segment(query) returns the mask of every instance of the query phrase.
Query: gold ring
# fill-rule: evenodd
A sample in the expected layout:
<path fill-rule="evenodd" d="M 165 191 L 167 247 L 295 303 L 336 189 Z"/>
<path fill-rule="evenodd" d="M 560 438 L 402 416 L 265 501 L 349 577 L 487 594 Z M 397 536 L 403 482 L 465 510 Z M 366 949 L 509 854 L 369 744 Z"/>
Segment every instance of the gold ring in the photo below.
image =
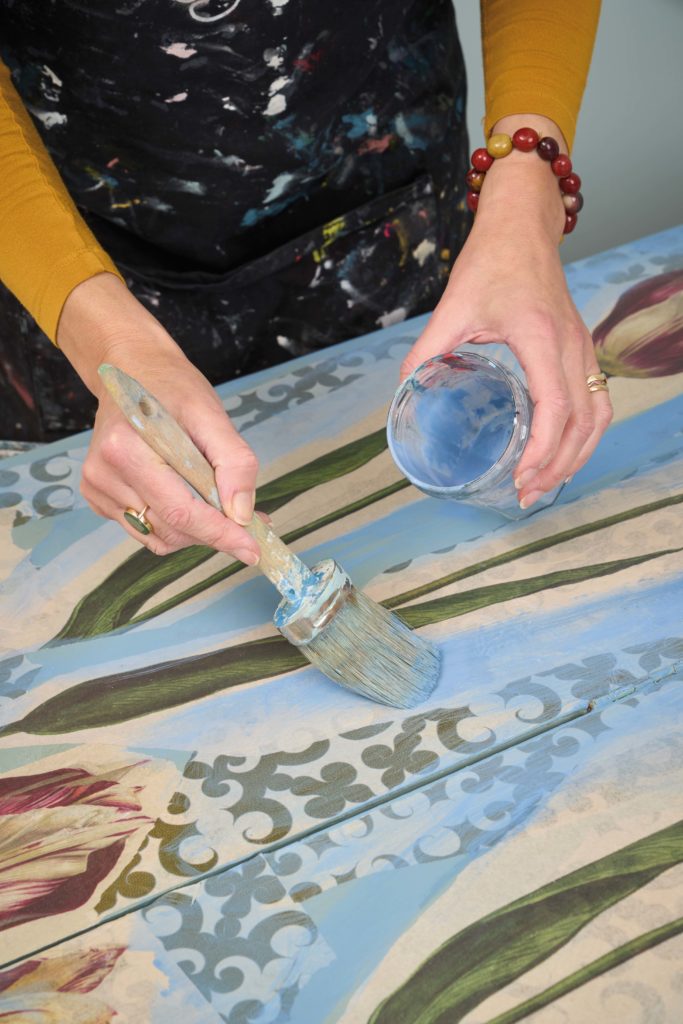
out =
<path fill-rule="evenodd" d="M 124 512 L 123 516 L 127 523 L 143 535 L 148 535 L 154 532 L 151 524 L 146 517 L 146 513 L 149 509 L 149 505 L 145 505 L 143 509 L 139 512 L 129 506 Z"/>
<path fill-rule="evenodd" d="M 590 374 L 586 379 L 589 392 L 608 391 L 607 376 L 603 373 Z"/>

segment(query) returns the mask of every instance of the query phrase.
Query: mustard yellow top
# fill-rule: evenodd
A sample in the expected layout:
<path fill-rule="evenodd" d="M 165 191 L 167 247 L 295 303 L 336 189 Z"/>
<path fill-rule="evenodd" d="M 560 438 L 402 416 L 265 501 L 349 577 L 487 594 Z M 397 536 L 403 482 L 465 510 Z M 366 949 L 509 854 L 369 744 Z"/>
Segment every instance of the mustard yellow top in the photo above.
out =
<path fill-rule="evenodd" d="M 65 301 L 72 289 L 88 278 L 104 271 L 118 272 L 81 217 L 11 81 L 7 68 L 0 63 L 0 278 L 33 316 L 51 340 L 55 339 L 59 317 Z"/>
<path fill-rule="evenodd" d="M 21 300 L 51 340 L 55 339 L 59 317 L 67 296 L 77 284 L 103 271 L 119 273 L 80 216 L 11 81 L 7 68 L 0 63 L 0 279 Z M 483 49 L 486 90 L 485 134 L 502 117 L 517 113 L 538 113 L 558 123 L 570 147 L 588 72 L 601 0 L 481 0 Z"/>
<path fill-rule="evenodd" d="M 482 23 L 481 29 L 486 92 L 485 134 L 487 138 L 494 124 L 503 117 L 517 113 L 534 113 L 548 117 L 560 127 L 571 150 L 573 143 L 578 115 L 588 73 L 600 9 L 600 0 L 480 0 Z"/>

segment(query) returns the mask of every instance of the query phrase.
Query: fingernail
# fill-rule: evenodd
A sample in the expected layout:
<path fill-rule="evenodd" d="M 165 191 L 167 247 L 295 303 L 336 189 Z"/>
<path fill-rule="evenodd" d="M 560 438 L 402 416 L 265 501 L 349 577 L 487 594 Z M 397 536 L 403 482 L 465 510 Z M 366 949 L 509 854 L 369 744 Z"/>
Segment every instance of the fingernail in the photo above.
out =
<path fill-rule="evenodd" d="M 517 490 L 520 490 L 534 478 L 538 474 L 539 470 L 535 468 L 529 468 L 523 472 L 515 479 L 514 483 Z"/>
<path fill-rule="evenodd" d="M 257 564 L 259 560 L 259 556 L 251 549 L 244 548 L 240 549 L 237 549 L 233 552 L 236 558 L 248 565 L 253 566 Z"/>
<path fill-rule="evenodd" d="M 520 508 L 524 510 L 528 508 L 532 505 L 542 496 L 544 492 L 539 490 L 535 490 L 526 495 L 520 502 Z"/>
<path fill-rule="evenodd" d="M 231 515 L 234 521 L 241 525 L 247 525 L 251 520 L 253 516 L 255 498 L 255 494 L 252 490 L 251 492 L 237 492 L 233 497 L 231 504 Z"/>
<path fill-rule="evenodd" d="M 566 478 L 565 479 L 564 483 L 567 484 L 569 484 L 573 478 L 573 476 L 571 475 Z"/>

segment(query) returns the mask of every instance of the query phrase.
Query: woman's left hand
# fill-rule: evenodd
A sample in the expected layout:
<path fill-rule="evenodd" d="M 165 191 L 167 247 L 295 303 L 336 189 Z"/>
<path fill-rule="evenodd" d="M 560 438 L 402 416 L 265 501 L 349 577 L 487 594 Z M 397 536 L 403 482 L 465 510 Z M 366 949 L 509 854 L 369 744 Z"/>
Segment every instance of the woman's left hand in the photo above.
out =
<path fill-rule="evenodd" d="M 466 342 L 506 342 L 525 372 L 535 410 L 530 438 L 514 475 L 522 508 L 526 508 L 573 474 L 586 462 L 612 419 L 612 408 L 607 391 L 588 391 L 587 376 L 600 372 L 590 335 L 568 292 L 558 250 L 564 222 L 564 208 L 556 178 L 548 164 L 535 153 L 513 153 L 493 163 L 484 180 L 474 226 L 454 266 L 445 291 L 426 328 L 401 367 L 401 380 L 432 355 L 449 352 Z M 516 115 L 499 123 L 495 130 L 511 134 L 519 127 L 529 125 L 563 143 L 558 126 L 533 115 Z"/>

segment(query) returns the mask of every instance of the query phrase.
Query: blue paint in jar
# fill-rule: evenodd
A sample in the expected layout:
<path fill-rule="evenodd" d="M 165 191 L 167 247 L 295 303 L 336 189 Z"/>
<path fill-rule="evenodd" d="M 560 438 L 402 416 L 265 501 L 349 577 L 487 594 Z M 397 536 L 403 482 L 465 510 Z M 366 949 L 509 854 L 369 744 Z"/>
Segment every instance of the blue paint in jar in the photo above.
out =
<path fill-rule="evenodd" d="M 493 509 L 510 518 L 522 518 L 553 502 L 559 493 L 559 488 L 544 497 L 529 511 L 520 510 L 512 475 L 528 440 L 533 414 L 533 405 L 525 386 L 517 376 L 493 359 L 470 352 L 458 352 L 432 358 L 419 367 L 398 389 L 391 406 L 387 428 L 389 449 L 400 470 L 416 487 L 433 497 L 458 500 Z"/>

